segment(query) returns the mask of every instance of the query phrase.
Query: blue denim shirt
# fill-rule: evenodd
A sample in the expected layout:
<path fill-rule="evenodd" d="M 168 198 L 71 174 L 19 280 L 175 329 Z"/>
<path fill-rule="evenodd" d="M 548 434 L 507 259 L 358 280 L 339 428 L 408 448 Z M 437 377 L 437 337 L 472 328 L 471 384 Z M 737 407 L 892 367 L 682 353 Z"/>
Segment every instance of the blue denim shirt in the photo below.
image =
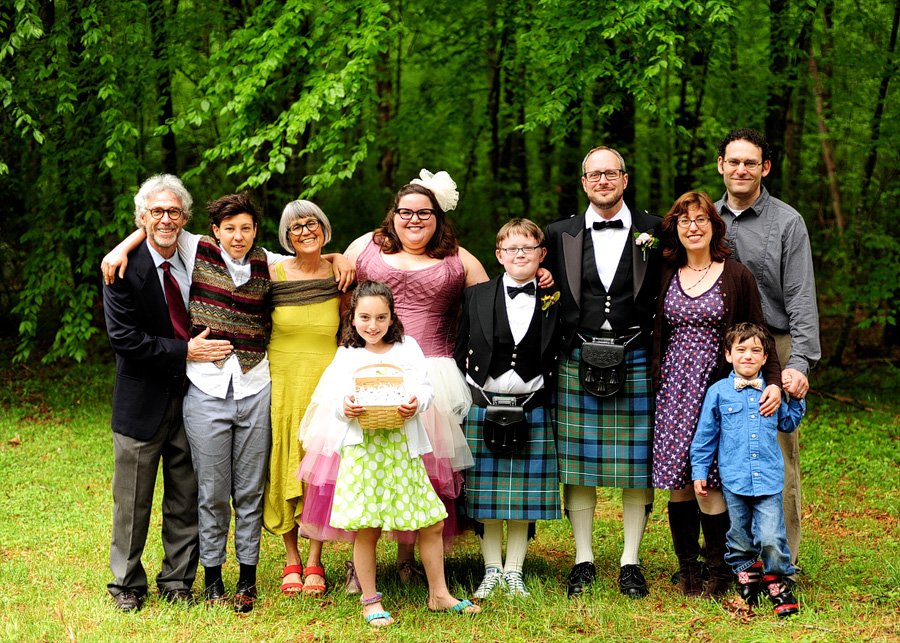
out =
<path fill-rule="evenodd" d="M 758 411 L 761 392 L 749 386 L 737 392 L 734 387 L 735 374 L 733 370 L 730 376 L 714 384 L 708 389 L 702 407 L 696 432 L 690 447 L 692 480 L 705 480 L 718 448 L 718 460 L 723 486 L 735 494 L 747 496 L 766 496 L 782 492 L 784 485 L 784 463 L 777 439 L 777 431 L 792 432 L 797 428 L 805 412 L 805 401 L 791 398 L 787 404 L 783 402 L 776 414 L 764 418 Z"/>

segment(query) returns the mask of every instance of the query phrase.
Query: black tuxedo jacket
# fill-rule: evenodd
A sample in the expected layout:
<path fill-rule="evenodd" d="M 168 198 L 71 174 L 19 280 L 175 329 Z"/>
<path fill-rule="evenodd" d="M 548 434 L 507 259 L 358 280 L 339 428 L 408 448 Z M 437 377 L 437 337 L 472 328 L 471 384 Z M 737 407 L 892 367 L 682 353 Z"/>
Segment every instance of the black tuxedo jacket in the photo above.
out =
<path fill-rule="evenodd" d="M 140 440 L 149 440 L 156 434 L 170 399 L 176 395 L 182 395 L 186 365 L 187 341 L 175 339 L 165 297 L 146 241 L 128 255 L 128 268 L 124 278 L 118 278 L 112 285 L 104 286 L 103 295 L 106 322 L 109 339 L 116 354 L 117 367 L 112 412 L 112 431 Z"/>
<path fill-rule="evenodd" d="M 498 289 L 503 287 L 502 275 L 492 280 L 471 286 L 464 291 L 463 308 L 455 346 L 454 357 L 461 371 L 468 374 L 479 386 L 483 386 L 488 377 L 494 342 L 494 320 L 495 300 Z M 544 378 L 544 387 L 548 388 L 556 374 L 559 349 L 556 330 L 558 316 L 559 302 L 538 314 L 541 325 L 541 373 Z M 541 307 L 541 298 L 554 293 L 558 288 L 543 290 L 539 286 L 536 294 L 538 306 Z"/>
<path fill-rule="evenodd" d="M 548 253 L 543 265 L 550 270 L 561 293 L 560 306 L 561 343 L 564 350 L 569 352 L 575 342 L 583 293 L 582 266 L 585 225 L 585 213 L 552 222 L 546 230 L 546 241 Z M 662 262 L 661 247 L 647 251 L 645 261 L 641 248 L 635 244 L 634 233 L 647 232 L 660 239 L 662 217 L 631 209 L 632 225 L 627 242 L 632 254 L 633 283 L 633 295 L 638 318 L 635 322 L 643 331 L 639 343 L 649 345 L 652 331 Z"/>

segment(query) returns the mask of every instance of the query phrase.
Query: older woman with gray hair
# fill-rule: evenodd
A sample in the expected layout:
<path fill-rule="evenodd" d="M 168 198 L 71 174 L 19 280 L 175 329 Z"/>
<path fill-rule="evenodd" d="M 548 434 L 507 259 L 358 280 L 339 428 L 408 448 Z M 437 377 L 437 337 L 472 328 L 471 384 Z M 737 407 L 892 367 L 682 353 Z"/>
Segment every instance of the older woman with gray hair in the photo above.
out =
<path fill-rule="evenodd" d="M 321 560 L 322 541 L 311 538 L 306 567 L 302 566 L 298 545 L 298 531 L 306 493 L 310 493 L 294 475 L 303 455 L 297 431 L 320 377 L 333 358 L 337 348 L 336 338 L 340 320 L 340 291 L 332 273 L 332 264 L 322 257 L 322 248 L 331 238 L 331 224 L 318 205 L 298 199 L 287 204 L 283 211 L 279 228 L 279 241 L 293 257 L 269 267 L 272 286 L 272 330 L 268 349 L 272 387 L 271 415 L 272 435 L 268 480 L 265 492 L 263 524 L 269 532 L 283 537 L 286 551 L 286 563 L 283 574 L 282 592 L 286 595 L 296 594 L 319 595 L 326 591 L 325 575 Z"/>

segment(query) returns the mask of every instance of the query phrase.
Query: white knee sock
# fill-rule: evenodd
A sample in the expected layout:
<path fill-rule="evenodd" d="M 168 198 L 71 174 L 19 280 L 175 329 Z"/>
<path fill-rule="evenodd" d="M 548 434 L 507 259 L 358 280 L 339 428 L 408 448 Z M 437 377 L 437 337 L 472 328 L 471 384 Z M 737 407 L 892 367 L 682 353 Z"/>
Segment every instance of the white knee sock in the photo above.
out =
<path fill-rule="evenodd" d="M 564 492 L 565 505 L 572 528 L 576 547 L 575 564 L 594 561 L 592 546 L 593 520 L 597 502 L 596 491 L 595 487 L 572 485 L 564 485 Z"/>
<path fill-rule="evenodd" d="M 631 488 L 622 489 L 624 543 L 622 555 L 620 561 L 620 566 L 631 564 L 640 564 L 639 551 L 641 542 L 646 526 L 653 501 L 653 489 Z"/>
<path fill-rule="evenodd" d="M 507 548 L 504 572 L 509 572 L 513 571 L 521 573 L 523 566 L 529 543 L 528 536 L 530 521 L 518 520 L 507 520 Z"/>
<path fill-rule="evenodd" d="M 484 535 L 479 539 L 485 566 L 484 568 L 493 567 L 499 570 L 503 570 L 502 551 L 502 545 L 503 527 L 502 520 L 494 519 L 478 520 L 483 525 Z"/>

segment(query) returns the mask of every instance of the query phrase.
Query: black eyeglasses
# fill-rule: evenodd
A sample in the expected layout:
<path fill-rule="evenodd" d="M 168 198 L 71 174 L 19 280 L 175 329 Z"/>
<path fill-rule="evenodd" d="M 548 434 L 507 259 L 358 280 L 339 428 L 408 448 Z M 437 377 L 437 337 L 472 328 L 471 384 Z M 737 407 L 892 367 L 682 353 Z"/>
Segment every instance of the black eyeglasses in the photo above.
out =
<path fill-rule="evenodd" d="M 616 182 L 625 171 L 618 169 L 611 169 L 613 170 L 595 171 L 584 173 L 582 176 L 590 182 L 598 182 L 604 176 L 609 182 Z"/>
<path fill-rule="evenodd" d="M 164 215 L 168 214 L 170 220 L 175 221 L 179 220 L 184 214 L 182 209 L 178 208 L 154 208 L 147 211 L 154 220 L 160 220 Z"/>
<path fill-rule="evenodd" d="M 436 212 L 432 209 L 426 209 L 415 210 L 407 209 L 397 209 L 394 211 L 401 219 L 406 221 L 411 220 L 413 216 L 417 216 L 422 221 L 427 221 Z"/>
<path fill-rule="evenodd" d="M 304 229 L 311 233 L 315 232 L 319 227 L 319 221 L 316 219 L 312 219 L 302 224 L 298 222 L 291 225 L 289 229 L 290 233 L 296 236 L 301 236 L 304 230 Z"/>

